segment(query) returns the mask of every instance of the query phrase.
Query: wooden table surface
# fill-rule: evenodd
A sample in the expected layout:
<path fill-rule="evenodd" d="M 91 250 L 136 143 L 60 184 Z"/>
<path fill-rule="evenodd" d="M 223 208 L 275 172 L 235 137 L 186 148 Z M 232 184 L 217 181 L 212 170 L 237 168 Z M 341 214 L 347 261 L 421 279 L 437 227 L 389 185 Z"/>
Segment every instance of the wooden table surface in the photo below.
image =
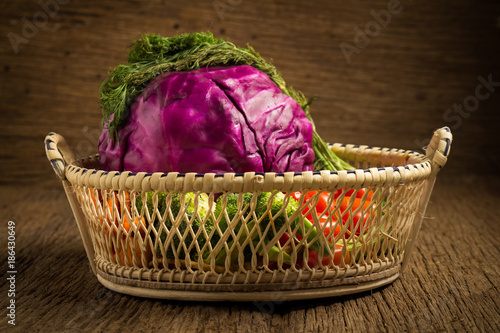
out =
<path fill-rule="evenodd" d="M 16 284 L 16 328 L 55 332 L 128 331 L 196 332 L 201 331 L 301 332 L 308 331 L 363 332 L 435 332 L 439 331 L 498 332 L 500 328 L 499 287 L 500 268 L 498 264 L 500 228 L 498 221 L 498 187 L 481 177 L 458 183 L 449 177 L 442 177 L 437 184 L 409 266 L 397 280 L 388 286 L 360 294 L 307 301 L 230 303 L 170 301 L 138 298 L 119 294 L 105 289 L 91 272 L 75 222 L 65 196 L 60 190 L 46 188 L 35 191 L 25 188 L 2 187 L 0 197 L 3 208 L 8 207 L 8 218 L 16 223 L 16 265 L 18 269 Z M 7 292 L 7 286 L 2 278 L 2 298 Z M 0 327 L 7 327 L 5 316 Z"/>
<path fill-rule="evenodd" d="M 500 122 L 500 3 L 496 1 L 352 1 L 249 1 L 241 0 L 179 1 L 20 0 L 0 3 L 0 158 L 1 261 L 5 263 L 0 284 L 3 315 L 10 299 L 7 266 L 8 221 L 15 222 L 16 240 L 15 249 L 16 327 L 7 323 L 8 317 L 1 315 L 0 330 L 56 332 L 119 331 L 249 331 L 430 332 L 441 331 L 500 332 L 500 245 L 499 171 L 500 153 L 496 128 Z M 312 110 L 319 132 L 327 141 L 421 150 L 436 127 L 449 126 L 455 135 L 450 160 L 440 174 L 408 269 L 390 286 L 355 295 L 309 301 L 262 303 L 197 303 L 143 299 L 107 291 L 92 274 L 66 197 L 46 158 L 43 145 L 44 136 L 51 131 L 63 134 L 79 157 L 95 154 L 101 127 L 98 90 L 109 68 L 125 61 L 127 45 L 143 33 L 158 33 L 165 36 L 201 30 L 210 31 L 239 45 L 249 43 L 267 59 L 272 59 L 288 83 L 308 96 L 317 96 Z"/>

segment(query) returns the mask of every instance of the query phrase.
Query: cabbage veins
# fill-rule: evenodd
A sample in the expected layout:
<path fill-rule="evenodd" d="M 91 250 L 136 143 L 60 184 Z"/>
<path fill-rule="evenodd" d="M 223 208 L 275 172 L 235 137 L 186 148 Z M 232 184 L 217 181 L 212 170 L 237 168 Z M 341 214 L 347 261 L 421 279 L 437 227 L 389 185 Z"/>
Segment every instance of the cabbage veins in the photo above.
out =
<path fill-rule="evenodd" d="M 300 106 L 294 99 L 283 93 L 267 75 L 251 66 L 240 65 L 225 67 L 211 67 L 191 71 L 169 72 L 161 74 L 148 83 L 146 87 L 130 107 L 130 114 L 125 123 L 117 132 L 119 139 L 114 141 L 105 124 L 99 143 L 99 151 L 102 167 L 107 170 L 142 172 L 220 173 L 231 172 L 240 173 L 252 171 L 259 172 L 312 171 L 315 154 L 313 148 L 313 126 Z"/>

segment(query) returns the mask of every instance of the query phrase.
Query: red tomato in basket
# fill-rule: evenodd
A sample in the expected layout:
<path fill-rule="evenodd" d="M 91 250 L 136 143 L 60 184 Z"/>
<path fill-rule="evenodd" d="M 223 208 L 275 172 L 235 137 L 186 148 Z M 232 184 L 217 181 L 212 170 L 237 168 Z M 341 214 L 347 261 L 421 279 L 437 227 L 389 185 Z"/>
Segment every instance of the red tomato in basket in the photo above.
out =
<path fill-rule="evenodd" d="M 342 215 L 342 220 L 344 224 L 349 222 L 349 218 L 353 211 L 360 210 L 352 217 L 353 223 L 353 228 L 349 223 L 348 229 L 350 232 L 354 232 L 356 235 L 360 235 L 368 226 L 368 221 L 370 214 L 370 209 L 375 206 L 371 201 L 367 200 L 362 204 L 362 200 L 359 198 L 355 198 L 353 202 L 351 207 L 349 207 L 350 197 L 345 197 L 340 205 L 340 211 Z M 360 224 L 360 220 L 364 221 Z"/>
<path fill-rule="evenodd" d="M 301 197 L 301 192 L 297 191 L 298 192 L 293 192 L 291 193 L 291 197 L 295 199 L 297 201 L 299 201 Z M 310 209 L 310 207 L 305 207 L 302 212 L 303 215 L 307 214 Z M 311 192 L 307 192 L 304 196 L 304 201 L 308 200 L 306 196 L 313 191 L 309 191 Z M 305 217 L 311 220 L 312 218 L 312 213 L 310 213 Z"/>
<path fill-rule="evenodd" d="M 335 249 L 333 263 L 338 266 L 339 265 L 341 264 L 342 256 L 343 245 L 337 244 L 335 244 Z M 345 253 L 344 264 L 349 264 L 350 260 L 350 254 L 347 250 Z"/>
<path fill-rule="evenodd" d="M 370 213 L 368 212 L 364 214 L 363 222 L 361 223 L 360 224 L 360 220 L 362 216 L 362 212 L 360 211 L 354 216 L 353 217 L 353 229 L 350 224 L 347 229 L 352 233 L 353 232 L 358 236 L 364 231 L 366 232 L 368 225 L 368 220 Z M 342 216 L 343 223 L 349 223 L 348 221 L 349 217 L 349 213 L 347 213 Z"/>
<path fill-rule="evenodd" d="M 309 250 L 308 255 L 307 266 L 310 268 L 321 268 L 321 266 L 329 266 L 331 263 L 330 257 L 322 257 L 320 266 L 319 260 L 319 256 L 317 252 L 313 250 Z M 335 244 L 333 263 L 334 265 L 339 266 L 342 260 L 342 254 L 343 246 L 339 244 Z M 346 251 L 344 262 L 347 265 L 350 261 L 350 254 Z M 305 266 L 303 261 L 298 268 L 302 268 Z"/>
<path fill-rule="evenodd" d="M 326 217 L 325 220 L 322 224 L 323 231 L 325 236 L 330 243 L 333 243 L 336 236 L 341 233 L 341 226 L 340 224 L 336 225 L 336 221 L 326 221 Z M 332 234 L 332 230 L 333 228 L 333 232 Z"/>
<path fill-rule="evenodd" d="M 318 201 L 315 207 L 317 212 L 323 212 L 328 206 L 328 200 L 329 192 L 323 191 L 319 194 L 319 195 L 317 199 Z M 304 201 L 308 201 L 310 199 L 318 193 L 318 191 L 309 191 L 304 194 Z M 301 197 L 301 192 L 293 192 L 292 194 L 291 192 L 291 197 L 298 201 Z M 313 203 L 316 200 L 312 200 Z"/>
<path fill-rule="evenodd" d="M 293 198 L 298 201 L 300 199 L 301 193 L 302 192 L 296 191 L 296 192 L 292 192 L 291 191 L 290 196 Z"/>
<path fill-rule="evenodd" d="M 325 237 L 327 237 L 330 242 L 331 240 L 331 228 L 332 230 L 336 223 L 336 221 L 331 222 L 326 220 L 328 220 L 328 216 L 324 215 L 319 219 L 319 221 L 320 225 L 324 233 Z M 333 238 L 341 232 L 341 227 L 339 224 L 335 229 L 333 233 Z M 314 221 L 310 215 L 308 215 L 307 219 L 312 223 L 314 223 Z M 295 237 L 299 240 L 303 239 L 302 238 L 298 233 Z"/>
<path fill-rule="evenodd" d="M 328 202 L 329 192 L 323 191 L 318 195 L 317 201 L 318 200 L 315 207 L 317 213 L 322 213 L 329 207 Z M 310 191 L 305 195 L 305 199 L 308 200 L 314 196 L 315 194 L 316 196 L 317 191 Z M 313 202 L 315 201 L 314 199 Z"/>
<path fill-rule="evenodd" d="M 316 268 L 320 267 L 319 262 L 319 256 L 317 252 L 312 250 L 310 250 L 308 251 L 308 255 L 307 266 L 310 268 Z M 328 266 L 330 262 L 330 257 L 323 257 L 321 260 L 322 267 L 323 266 Z"/>
<path fill-rule="evenodd" d="M 316 213 L 319 214 L 323 213 L 329 207 L 328 202 L 329 192 L 322 191 L 316 199 L 312 199 L 311 202 L 312 203 L 316 202 L 315 209 Z M 307 214 L 306 219 L 307 217 L 310 221 L 314 221 L 312 215 L 313 211 L 309 205 L 303 209 L 303 215 Z M 309 191 L 304 194 L 304 203 L 309 200 L 319 192 L 317 191 Z M 294 192 L 290 195 L 298 201 L 301 196 L 301 192 Z"/>
<path fill-rule="evenodd" d="M 286 231 L 280 238 L 279 240 L 279 244 L 282 246 L 285 246 L 291 237 L 290 236 Z"/>
<path fill-rule="evenodd" d="M 362 188 L 356 191 L 356 198 L 362 199 L 361 198 L 367 193 L 366 201 L 367 200 L 371 200 L 372 196 L 373 196 L 373 192 L 372 190 L 368 190 L 364 188 Z M 344 197 L 351 197 L 354 193 L 355 189 L 351 189 L 345 193 Z M 340 189 L 336 191 L 335 190 L 334 197 L 336 200 L 341 194 L 343 190 L 342 189 Z"/>
<path fill-rule="evenodd" d="M 349 202 L 351 201 L 351 197 L 345 197 L 340 205 L 340 211 L 343 212 L 349 209 Z M 359 198 L 355 198 L 350 209 L 352 211 L 356 210 L 356 209 L 362 205 L 361 199 Z M 367 211 L 371 204 L 372 205 L 373 205 L 370 200 L 366 200 L 363 204 L 363 211 Z"/>

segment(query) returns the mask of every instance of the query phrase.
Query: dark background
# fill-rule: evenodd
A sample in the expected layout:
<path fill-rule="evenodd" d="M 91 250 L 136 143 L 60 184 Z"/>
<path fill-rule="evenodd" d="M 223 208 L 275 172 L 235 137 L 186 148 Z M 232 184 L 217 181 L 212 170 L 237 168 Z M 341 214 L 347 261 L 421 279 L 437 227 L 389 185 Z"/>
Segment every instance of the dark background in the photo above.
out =
<path fill-rule="evenodd" d="M 496 173 L 499 169 L 499 151 L 495 128 L 499 125 L 500 86 L 477 105 L 471 104 L 473 111 L 466 117 L 450 113 L 445 120 L 446 111 L 474 95 L 481 76 L 500 83 L 500 7 L 497 1 L 402 1 L 385 21 L 385 27 L 377 24 L 371 12 L 379 13 L 395 1 L 257 1 L 235 0 L 193 1 L 59 1 L 57 11 L 53 5 L 48 12 L 55 14 L 45 22 L 42 9 L 38 1 L 21 1 L 1 2 L 0 96 L 1 116 L 0 145 L 1 149 L 0 184 L 58 186 L 51 175 L 52 171 L 44 156 L 43 139 L 50 130 L 65 136 L 80 157 L 96 153 L 96 142 L 101 126 L 98 89 L 109 69 L 125 61 L 129 43 L 145 33 L 156 33 L 167 36 L 185 32 L 208 31 L 242 46 L 249 42 L 265 59 L 272 59 L 288 83 L 308 96 L 318 96 L 311 109 L 320 133 L 327 141 L 419 150 L 427 142 L 436 127 L 451 126 L 455 137 L 452 154 L 445 173 L 467 178 L 473 174 Z M 340 45 L 355 46 L 356 28 L 363 32 L 367 26 L 373 29 L 368 40 L 359 39 L 358 51 L 345 58 Z M 35 32 L 27 27 L 26 21 L 35 25 Z"/>
<path fill-rule="evenodd" d="M 499 268 L 500 249 L 499 164 L 500 83 L 485 90 L 479 78 L 500 82 L 500 2 L 496 0 L 474 0 L 444 1 L 402 0 L 381 27 L 373 17 L 395 2 L 391 0 L 317 1 L 295 0 L 122 1 L 68 0 L 1 1 L 0 7 L 0 206 L 2 221 L 13 220 L 16 224 L 18 328 L 45 331 L 163 330 L 172 331 L 357 331 L 361 332 L 438 331 L 500 331 Z M 390 286 L 358 295 L 311 301 L 266 304 L 226 303 L 219 304 L 145 300 L 107 291 L 90 272 L 83 246 L 64 192 L 45 156 L 43 139 L 51 130 L 64 136 L 80 158 L 96 153 L 101 121 L 98 90 L 109 69 L 125 61 L 129 44 L 144 33 L 157 33 L 165 36 L 204 30 L 242 46 L 249 42 L 265 59 L 272 59 L 289 85 L 316 99 L 311 109 L 319 132 L 326 141 L 421 150 L 437 127 L 450 126 L 455 137 L 447 166 L 441 171 L 408 270 Z M 3 223 L 0 227 L 0 260 L 6 263 L 6 227 Z M 466 106 L 472 111 L 458 115 L 452 109 L 478 101 Z M 357 50 L 346 58 L 341 47 L 357 46 Z M 2 274 L 0 293 L 3 300 L 8 287 Z M 369 39 L 363 40 L 357 32 L 371 27 Z M 3 314 L 0 329 L 7 325 Z M 477 90 L 485 98 L 476 99 Z"/>

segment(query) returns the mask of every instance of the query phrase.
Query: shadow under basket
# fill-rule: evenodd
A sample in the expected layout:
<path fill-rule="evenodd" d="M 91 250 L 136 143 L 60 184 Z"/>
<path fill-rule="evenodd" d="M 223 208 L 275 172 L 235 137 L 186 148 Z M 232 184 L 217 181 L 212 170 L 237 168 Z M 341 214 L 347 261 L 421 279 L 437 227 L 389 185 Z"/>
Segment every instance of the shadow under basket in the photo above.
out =
<path fill-rule="evenodd" d="M 335 153 L 357 169 L 353 171 L 285 173 L 201 174 L 108 172 L 100 169 L 99 155 L 77 159 L 62 136 L 50 132 L 45 139 L 47 157 L 61 180 L 76 220 L 93 273 L 106 288 L 125 294 L 153 298 L 201 301 L 263 301 L 311 299 L 350 294 L 371 290 L 392 283 L 408 264 L 438 172 L 446 163 L 452 140 L 451 131 L 445 127 L 435 131 L 423 154 L 407 150 L 335 144 L 329 146 Z"/>

